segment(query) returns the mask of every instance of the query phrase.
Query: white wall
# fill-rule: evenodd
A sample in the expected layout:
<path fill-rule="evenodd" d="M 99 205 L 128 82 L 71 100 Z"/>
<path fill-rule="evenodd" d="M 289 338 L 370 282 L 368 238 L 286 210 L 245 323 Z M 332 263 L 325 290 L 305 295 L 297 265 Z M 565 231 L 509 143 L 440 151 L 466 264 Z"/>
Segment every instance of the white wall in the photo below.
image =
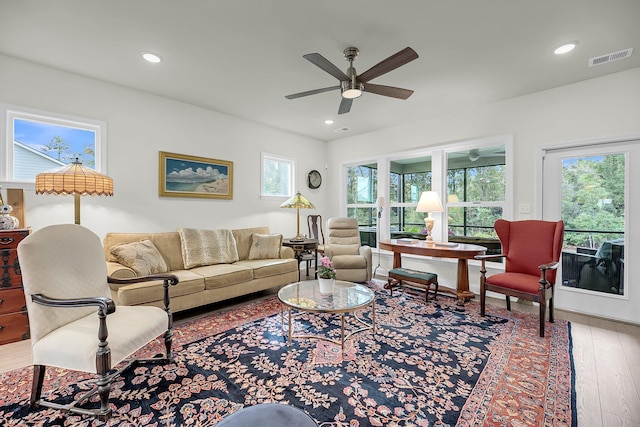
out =
<path fill-rule="evenodd" d="M 115 195 L 111 197 L 82 197 L 81 202 L 82 224 L 101 236 L 110 231 L 167 231 L 182 227 L 207 228 L 233 228 L 266 225 L 273 231 L 293 237 L 296 227 L 296 210 L 279 208 L 280 201 L 260 200 L 260 152 L 264 151 L 297 159 L 297 186 L 316 206 L 317 210 L 301 211 L 302 220 L 301 231 L 306 232 L 306 215 L 312 213 L 326 214 L 326 185 L 312 191 L 306 187 L 306 175 L 310 169 L 324 170 L 326 155 L 326 143 L 208 110 L 118 86 L 0 55 L 0 102 L 24 107 L 105 121 L 107 125 L 108 163 L 107 174 L 114 179 Z M 158 196 L 158 151 L 166 151 L 232 161 L 234 167 L 233 200 L 181 198 L 162 198 Z M 73 196 L 34 195 L 33 186 L 25 190 L 26 221 L 34 230 L 52 223 L 73 223 Z M 4 188 L 18 187 L 9 183 L 2 183 Z"/>
<path fill-rule="evenodd" d="M 422 121 L 329 143 L 328 163 L 334 170 L 329 186 L 337 194 L 341 184 L 338 179 L 341 164 L 370 159 L 393 152 L 402 151 L 503 134 L 512 134 L 514 141 L 515 180 L 514 185 L 514 206 L 524 203 L 530 204 L 535 217 L 540 217 L 539 173 L 537 159 L 540 147 L 578 141 L 614 139 L 622 135 L 640 135 L 640 67 L 632 70 L 528 95 L 437 117 L 426 118 Z M 640 272 L 634 265 L 640 265 L 640 256 L 633 256 L 639 259 L 624 260 L 629 270 L 629 299 L 618 303 L 616 312 L 600 312 L 597 306 L 585 307 L 585 312 L 640 323 L 640 289 L 637 285 Z M 407 258 L 406 266 L 423 266 L 441 275 L 441 282 L 455 288 L 456 274 L 455 263 Z M 470 269 L 471 291 L 479 292 L 478 266 L 472 265 Z M 344 205 L 336 198 L 330 198 L 329 210 L 338 214 L 346 212 Z M 392 258 L 383 255 L 382 266 L 391 268 Z M 636 229 L 630 224 L 629 237 L 639 236 Z M 639 242 L 637 238 L 628 242 L 630 247 Z M 559 298 L 557 307 L 564 306 Z M 377 253 L 373 259 L 377 266 Z M 639 207 L 629 206 L 637 211 Z"/>

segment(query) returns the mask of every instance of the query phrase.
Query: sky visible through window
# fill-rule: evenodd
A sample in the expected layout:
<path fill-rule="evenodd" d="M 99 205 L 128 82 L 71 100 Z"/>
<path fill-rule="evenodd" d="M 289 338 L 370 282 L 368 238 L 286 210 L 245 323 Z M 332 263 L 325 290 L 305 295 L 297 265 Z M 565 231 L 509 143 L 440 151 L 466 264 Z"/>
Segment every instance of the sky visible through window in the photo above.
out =
<path fill-rule="evenodd" d="M 71 155 L 84 153 L 85 147 L 95 148 L 96 135 L 94 131 L 76 128 L 41 122 L 19 119 L 14 119 L 14 140 L 26 145 L 35 150 L 56 159 L 58 154 L 56 151 L 44 151 L 43 148 L 50 144 L 55 137 L 60 137 L 69 145 L 68 154 Z"/>

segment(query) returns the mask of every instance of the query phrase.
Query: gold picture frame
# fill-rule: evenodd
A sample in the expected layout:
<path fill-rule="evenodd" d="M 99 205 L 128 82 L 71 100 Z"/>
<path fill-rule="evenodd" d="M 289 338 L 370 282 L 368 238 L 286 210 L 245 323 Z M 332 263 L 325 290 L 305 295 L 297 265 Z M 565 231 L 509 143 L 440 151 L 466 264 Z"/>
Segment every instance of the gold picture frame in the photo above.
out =
<path fill-rule="evenodd" d="M 204 198 L 233 199 L 233 162 L 230 161 L 159 151 L 159 197 L 185 197 Z"/>

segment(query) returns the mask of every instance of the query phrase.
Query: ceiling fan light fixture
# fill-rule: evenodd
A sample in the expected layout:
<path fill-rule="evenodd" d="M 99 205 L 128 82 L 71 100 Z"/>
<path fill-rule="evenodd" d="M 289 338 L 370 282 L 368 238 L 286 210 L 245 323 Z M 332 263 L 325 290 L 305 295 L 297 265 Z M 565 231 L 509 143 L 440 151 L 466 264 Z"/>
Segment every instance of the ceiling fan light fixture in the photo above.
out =
<path fill-rule="evenodd" d="M 342 98 L 353 99 L 357 98 L 361 96 L 365 86 L 361 83 L 354 83 L 350 81 L 342 81 L 341 84 L 342 94 Z"/>

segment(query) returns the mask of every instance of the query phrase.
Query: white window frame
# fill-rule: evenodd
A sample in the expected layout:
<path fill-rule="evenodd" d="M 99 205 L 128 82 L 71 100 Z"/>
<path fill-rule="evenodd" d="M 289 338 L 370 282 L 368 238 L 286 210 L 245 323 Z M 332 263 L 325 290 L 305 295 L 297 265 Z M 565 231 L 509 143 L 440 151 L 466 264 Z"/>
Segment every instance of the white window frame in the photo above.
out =
<path fill-rule="evenodd" d="M 473 206 L 502 206 L 504 219 L 513 219 L 513 191 L 514 185 L 513 164 L 513 135 L 505 134 L 484 138 L 474 139 L 453 143 L 445 143 L 427 147 L 422 147 L 402 152 L 383 154 L 374 158 L 370 157 L 341 163 L 341 180 L 343 184 L 340 188 L 340 210 L 346 217 L 348 208 L 357 206 L 351 204 L 347 205 L 346 196 L 347 168 L 356 165 L 378 163 L 378 197 L 385 197 L 389 208 L 396 206 L 411 206 L 418 205 L 411 203 L 393 204 L 389 203 L 389 196 L 388 179 L 380 179 L 388 174 L 390 161 L 415 157 L 431 156 L 432 164 L 432 190 L 437 191 L 441 198 L 446 211 L 448 204 L 445 196 L 447 192 L 447 153 L 500 145 L 505 145 L 505 200 L 498 202 L 487 202 L 480 204 L 469 203 Z M 448 228 L 448 217 L 443 214 L 439 219 L 434 234 L 434 239 L 445 241 Z M 380 239 L 386 239 L 390 234 L 390 224 L 387 215 L 380 224 Z M 466 203 L 452 203 L 451 206 L 462 206 Z M 376 206 L 363 204 L 356 207 Z"/>
<path fill-rule="evenodd" d="M 295 187 L 296 165 L 295 159 L 289 157 L 273 154 L 262 152 L 261 155 L 260 172 L 261 170 L 260 179 L 260 195 L 261 199 L 270 200 L 268 199 L 275 200 L 286 199 L 293 196 Z M 265 161 L 273 161 L 288 164 L 289 166 L 289 183 L 287 191 L 287 194 L 275 195 L 271 194 L 267 194 L 264 192 L 265 180 Z"/>
<path fill-rule="evenodd" d="M 14 138 L 14 118 L 40 122 L 55 125 L 87 130 L 94 132 L 96 136 L 94 151 L 95 157 L 95 170 L 107 175 L 106 122 L 92 119 L 32 109 L 25 107 L 0 104 L 0 129 L 4 130 L 0 135 L 0 153 L 3 159 L 0 163 L 0 182 L 10 185 L 19 184 L 21 188 L 34 189 L 35 185 L 34 181 L 13 180 Z"/>

